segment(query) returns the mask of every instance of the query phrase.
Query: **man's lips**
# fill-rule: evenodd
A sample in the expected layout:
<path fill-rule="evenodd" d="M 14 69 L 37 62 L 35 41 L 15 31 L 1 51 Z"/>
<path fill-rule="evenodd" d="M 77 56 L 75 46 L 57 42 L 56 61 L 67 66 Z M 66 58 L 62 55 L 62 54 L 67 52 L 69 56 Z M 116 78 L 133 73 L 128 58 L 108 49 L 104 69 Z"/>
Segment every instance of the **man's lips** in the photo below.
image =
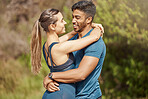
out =
<path fill-rule="evenodd" d="M 73 27 L 73 28 L 77 28 L 78 26 L 74 24 Z"/>

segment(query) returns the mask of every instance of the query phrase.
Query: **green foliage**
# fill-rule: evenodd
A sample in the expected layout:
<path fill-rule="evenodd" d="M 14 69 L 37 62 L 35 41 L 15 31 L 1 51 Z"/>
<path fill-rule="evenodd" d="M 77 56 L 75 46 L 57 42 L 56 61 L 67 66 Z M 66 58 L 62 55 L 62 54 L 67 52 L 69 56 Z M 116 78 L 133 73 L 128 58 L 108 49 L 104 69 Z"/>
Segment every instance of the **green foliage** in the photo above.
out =
<path fill-rule="evenodd" d="M 146 54 L 148 50 L 148 32 L 147 25 L 148 24 L 144 23 L 148 15 L 148 12 L 146 15 L 146 10 L 148 7 L 141 7 L 142 3 L 141 1 L 135 0 L 97 0 L 97 8 L 96 15 L 94 19 L 95 24 L 96 23 L 100 23 L 104 26 L 105 30 L 104 38 L 103 38 L 106 44 L 107 48 L 107 52 L 102 72 L 103 84 L 101 84 L 102 91 L 104 96 L 103 98 L 108 98 L 106 99 L 115 98 L 124 98 L 128 99 L 142 97 L 147 97 L 148 95 L 148 79 L 147 81 L 148 76 L 146 72 L 148 69 L 148 62 L 147 64 L 148 55 Z M 64 10 L 64 19 L 65 19 L 67 23 L 66 27 L 67 31 L 68 32 L 72 30 L 72 26 L 71 21 L 72 19 L 70 10 L 65 6 L 63 12 Z M 147 0 L 142 0 L 144 4 Z"/>
<path fill-rule="evenodd" d="M 7 62 L 1 62 L 0 67 L 1 72 L 0 73 L 1 80 L 0 93 L 0 99 L 41 99 L 42 96 L 45 90 L 45 88 L 43 86 L 43 79 L 49 72 L 49 70 L 44 60 L 44 58 L 42 61 L 42 67 L 41 72 L 37 75 L 33 75 L 33 73 L 31 73 L 31 67 L 30 58 L 30 54 L 24 54 L 16 60 L 10 60 Z M 1 67 L 2 66 L 3 64 L 3 67 Z M 10 65 L 11 63 L 11 67 Z M 43 55 L 42 57 L 43 58 Z"/>
<path fill-rule="evenodd" d="M 146 19 L 147 15 L 145 15 L 146 11 L 145 7 L 142 9 L 140 5 L 140 1 L 134 0 L 135 1 L 129 0 L 97 0 L 97 12 L 94 22 L 103 24 L 103 25 L 105 29 L 104 40 L 107 46 L 107 54 L 105 60 L 104 67 L 103 65 L 102 77 L 104 80 L 104 82 L 102 86 L 103 94 L 108 98 L 112 98 L 119 97 L 124 98 L 135 97 L 147 97 L 148 95 L 148 84 L 147 86 L 148 80 L 147 81 L 148 76 L 147 73 L 146 73 L 148 69 L 148 62 L 147 64 L 148 55 L 146 54 L 148 50 L 148 30 L 144 22 L 144 24 L 140 23 L 142 22 Z M 144 12 L 145 10 L 145 13 L 142 13 L 141 10 Z"/>
<path fill-rule="evenodd" d="M 148 67 L 148 60 L 147 62 L 148 56 L 147 52 L 148 50 L 148 23 L 147 25 L 148 17 L 148 4 L 147 0 L 96 0 L 97 13 L 94 19 L 94 23 L 101 23 L 105 29 L 104 38 L 103 38 L 106 44 L 107 48 L 107 52 L 101 76 L 103 80 L 102 83 L 100 80 L 100 83 L 103 95 L 103 99 L 132 99 L 139 98 L 141 99 L 148 98 L 148 77 L 147 73 Z M 50 72 L 42 55 L 42 68 L 40 74 L 35 76 L 31 72 L 31 68 L 30 53 L 25 53 L 25 52 L 14 59 L 9 59 L 4 61 L 0 59 L 0 99 L 41 99 L 42 96 L 45 90 L 43 87 L 42 83 L 44 76 Z M 15 30 L 16 34 L 25 35 L 23 36 L 28 44 L 30 43 L 30 32 L 33 25 L 34 21 L 38 19 L 40 11 L 38 11 L 34 17 L 29 17 L 29 20 L 26 22 L 23 21 L 19 23 L 9 24 L 9 25 L 5 23 L 5 17 L 0 16 L 0 26 L 14 28 L 7 31 Z M 73 30 L 72 19 L 72 13 L 68 6 L 63 6 L 62 12 L 63 10 L 64 19 L 67 23 L 66 27 L 66 31 L 69 32 Z M 43 0 L 43 2 L 39 2 L 40 9 L 44 9 L 49 7 L 47 2 L 48 0 Z M 7 1 L 2 0 L 0 3 L 1 4 L 0 8 L 4 8 L 7 6 L 3 5 L 10 3 L 10 0 L 5 0 Z M 43 38 L 42 45 L 46 40 Z M 3 13 L 6 9 L 2 11 Z M 44 32 L 43 35 L 44 38 Z"/>

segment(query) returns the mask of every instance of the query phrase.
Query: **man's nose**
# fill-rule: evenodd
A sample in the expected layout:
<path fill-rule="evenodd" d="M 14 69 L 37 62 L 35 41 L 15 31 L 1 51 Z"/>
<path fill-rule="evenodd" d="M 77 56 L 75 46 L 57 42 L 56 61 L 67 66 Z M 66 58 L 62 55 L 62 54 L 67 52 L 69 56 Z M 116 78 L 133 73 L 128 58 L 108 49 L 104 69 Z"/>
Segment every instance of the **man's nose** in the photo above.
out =
<path fill-rule="evenodd" d="M 72 23 L 75 23 L 76 21 L 74 17 L 72 20 Z"/>

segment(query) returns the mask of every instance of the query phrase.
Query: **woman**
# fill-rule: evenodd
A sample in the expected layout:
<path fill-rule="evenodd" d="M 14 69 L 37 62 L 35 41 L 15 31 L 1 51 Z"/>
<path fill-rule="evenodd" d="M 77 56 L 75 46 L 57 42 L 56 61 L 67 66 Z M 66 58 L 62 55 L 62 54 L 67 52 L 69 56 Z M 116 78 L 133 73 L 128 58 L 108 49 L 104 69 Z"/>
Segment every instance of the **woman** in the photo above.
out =
<path fill-rule="evenodd" d="M 71 52 L 79 50 L 87 46 L 96 41 L 100 38 L 101 33 L 98 33 L 98 31 L 101 32 L 99 28 L 98 29 L 96 28 L 91 32 L 90 36 L 88 36 L 84 38 L 81 39 L 68 41 L 69 39 L 73 37 L 76 33 L 73 31 L 59 38 L 58 37 L 59 34 L 61 34 L 65 33 L 65 26 L 66 22 L 63 19 L 63 17 L 61 13 L 56 9 L 46 9 L 41 15 L 39 19 L 35 24 L 32 31 L 31 46 L 31 55 L 32 69 L 34 74 L 36 74 L 40 71 L 41 65 L 41 34 L 40 30 L 39 23 L 46 33 L 47 37 L 47 41 L 44 43 L 43 47 L 43 51 L 44 57 L 49 68 L 51 72 L 59 72 L 68 70 L 74 68 L 74 63 L 73 65 L 74 59 L 73 55 Z M 75 87 L 74 83 L 67 84 L 63 83 L 59 83 L 59 86 L 60 90 L 52 93 L 47 91 L 47 89 L 45 92 L 42 99 L 75 99 Z"/>

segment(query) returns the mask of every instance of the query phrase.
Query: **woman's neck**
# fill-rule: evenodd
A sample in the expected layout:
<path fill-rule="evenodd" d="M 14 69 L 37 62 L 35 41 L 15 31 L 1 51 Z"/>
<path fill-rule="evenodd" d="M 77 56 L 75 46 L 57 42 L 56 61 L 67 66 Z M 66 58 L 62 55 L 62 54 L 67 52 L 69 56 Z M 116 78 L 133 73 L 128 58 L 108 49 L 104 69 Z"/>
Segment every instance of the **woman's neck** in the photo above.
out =
<path fill-rule="evenodd" d="M 51 43 L 55 42 L 59 42 L 59 40 L 58 35 L 54 32 L 47 32 L 47 43 L 48 47 Z"/>

